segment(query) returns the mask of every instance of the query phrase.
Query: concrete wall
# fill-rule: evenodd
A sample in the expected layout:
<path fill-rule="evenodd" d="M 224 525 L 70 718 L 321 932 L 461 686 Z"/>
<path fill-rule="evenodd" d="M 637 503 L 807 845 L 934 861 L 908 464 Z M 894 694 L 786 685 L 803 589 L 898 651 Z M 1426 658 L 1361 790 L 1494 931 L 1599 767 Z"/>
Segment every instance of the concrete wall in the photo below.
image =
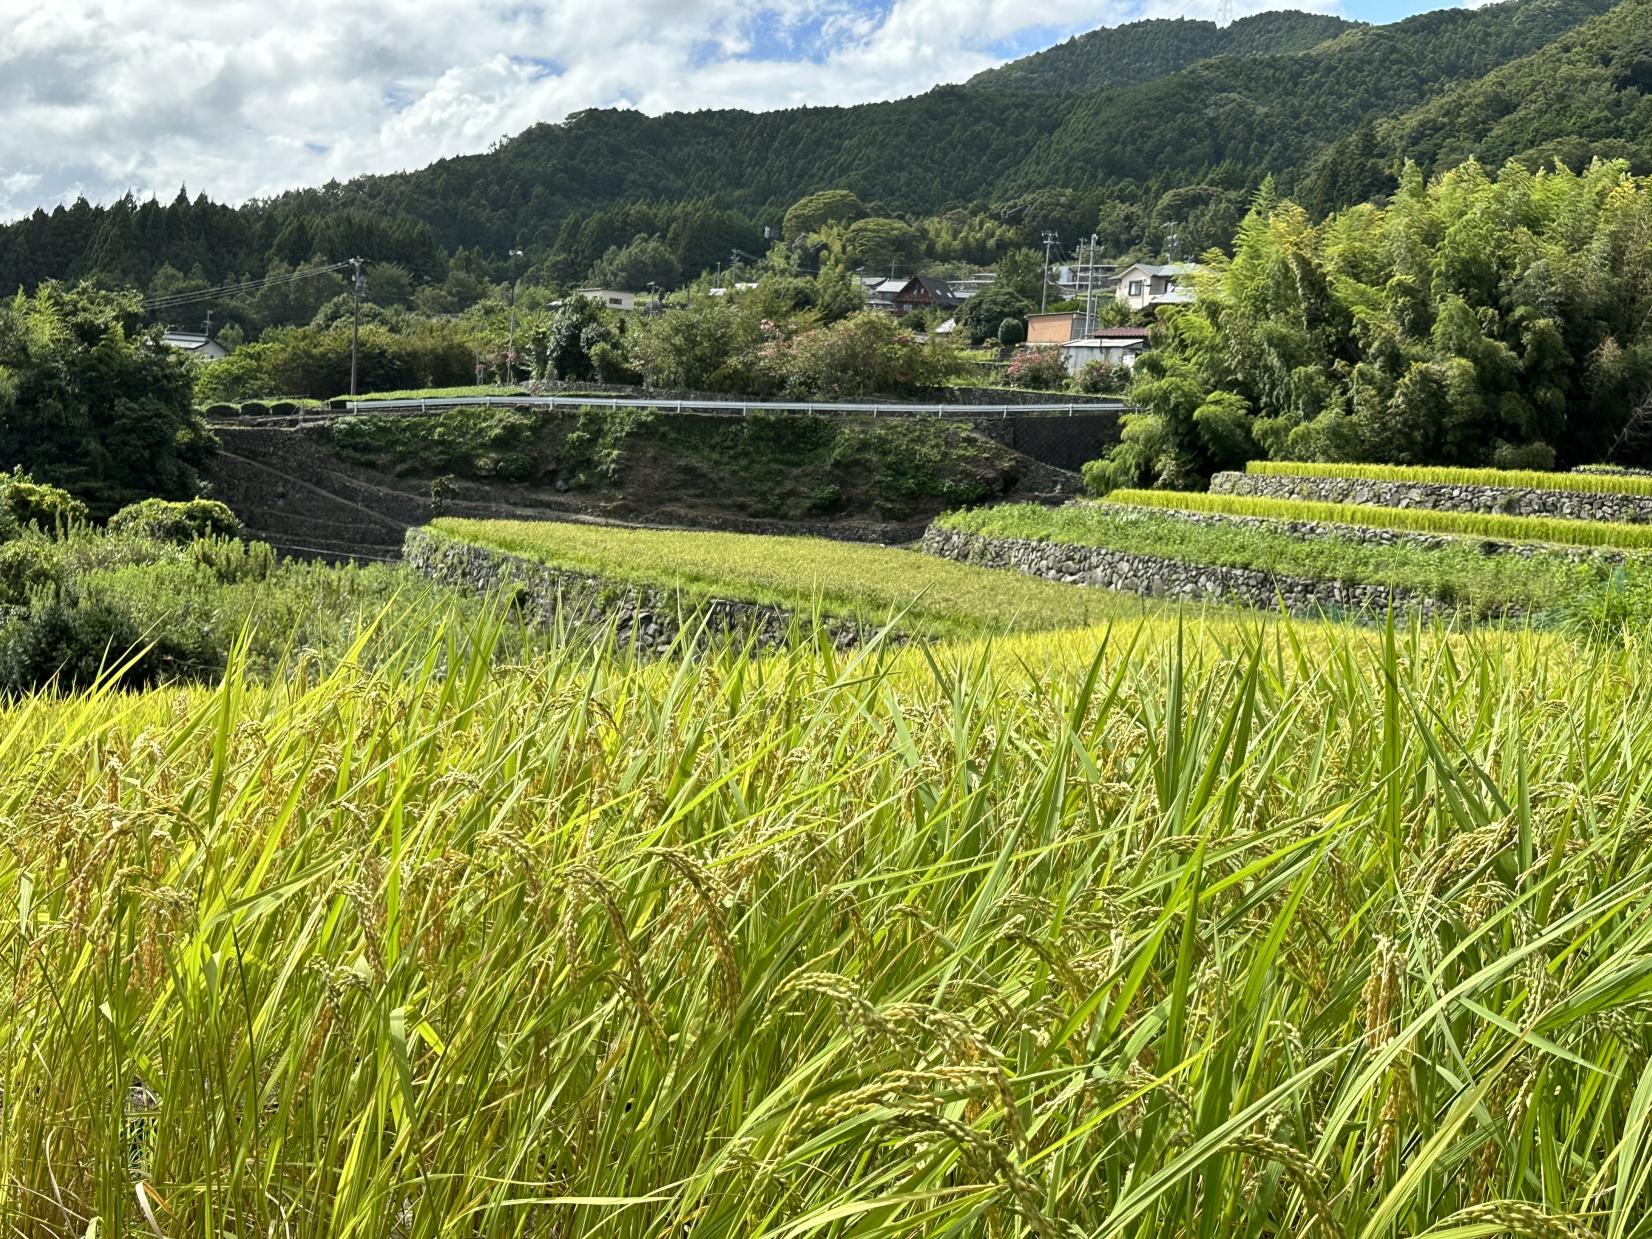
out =
<path fill-rule="evenodd" d="M 423 526 L 407 530 L 403 558 L 406 567 L 436 582 L 474 592 L 513 594 L 530 622 L 544 627 L 558 622 L 614 628 L 619 646 L 645 653 L 659 653 L 670 647 L 684 631 L 737 640 L 754 639 L 765 645 L 781 645 L 797 632 L 815 629 L 815 619 L 775 606 L 730 599 L 686 599 L 674 590 L 625 583 L 551 567 L 537 561 L 455 539 Z M 866 636 L 854 620 L 822 616 L 818 622 L 839 649 L 854 647 Z"/>
<path fill-rule="evenodd" d="M 1391 605 L 1408 612 L 1430 614 L 1451 609 L 1437 599 L 1383 586 L 1287 577 L 1256 569 L 1202 565 L 1087 546 L 984 536 L 932 526 L 925 534 L 923 548 L 931 554 L 981 566 L 1012 569 L 1050 580 L 1168 599 L 1233 603 L 1271 609 L 1283 604 L 1290 612 L 1309 615 L 1332 611 L 1384 612 Z"/>
<path fill-rule="evenodd" d="M 1570 519 L 1640 523 L 1652 522 L 1652 496 L 1430 483 L 1374 481 L 1362 479 L 1223 472 L 1214 476 L 1209 489 L 1214 493 L 1433 510 L 1558 517 Z"/>

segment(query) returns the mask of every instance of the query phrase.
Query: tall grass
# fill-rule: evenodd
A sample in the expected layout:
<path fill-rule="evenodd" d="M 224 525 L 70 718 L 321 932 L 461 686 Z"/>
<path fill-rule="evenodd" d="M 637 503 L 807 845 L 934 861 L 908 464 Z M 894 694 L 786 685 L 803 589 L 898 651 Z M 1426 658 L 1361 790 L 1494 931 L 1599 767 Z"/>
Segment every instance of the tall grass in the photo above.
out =
<path fill-rule="evenodd" d="M 1103 501 L 1113 505 L 1229 515 L 1279 521 L 1331 523 L 1469 538 L 1639 550 L 1652 547 L 1652 526 L 1535 516 L 1459 512 L 1215 493 L 1136 490 L 1112 490 Z"/>
<path fill-rule="evenodd" d="M 1482 486 L 1652 496 L 1652 477 L 1638 475 L 1426 466 L 1409 466 L 1256 460 L 1246 464 L 1246 473 L 1263 475 L 1340 478 L 1385 482 Z"/>
<path fill-rule="evenodd" d="M 1652 673 L 1638 652 L 1579 652 L 1526 637 L 1359 633 L 1286 623 L 1185 632 L 1153 624 L 844 658 L 826 649 L 636 665 L 586 641 L 516 667 L 486 657 L 484 633 L 434 634 L 373 671 L 351 660 L 260 687 L 233 670 L 218 690 L 20 700 L 0 717 L 0 901 L 10 973 L 0 1053 L 0 1211 L 13 1234 L 436 1236 L 1154 1236 L 1651 1234 Z"/>

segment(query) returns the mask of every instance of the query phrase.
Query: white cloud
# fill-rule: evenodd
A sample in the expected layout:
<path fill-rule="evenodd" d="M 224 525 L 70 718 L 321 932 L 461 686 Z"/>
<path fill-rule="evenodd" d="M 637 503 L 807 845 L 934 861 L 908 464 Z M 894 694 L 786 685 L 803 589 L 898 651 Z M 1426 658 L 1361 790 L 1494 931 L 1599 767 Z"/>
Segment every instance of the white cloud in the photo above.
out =
<path fill-rule="evenodd" d="M 1053 28 L 1041 9 L 1013 0 L 625 0 L 580 4 L 566 0 L 218 0 L 0 0 L 0 219 L 85 194 L 104 201 L 126 192 L 170 198 L 180 184 L 230 202 L 364 173 L 418 167 L 444 156 L 480 150 L 500 138 L 585 107 L 634 106 L 650 112 L 711 107 L 766 108 L 865 101 L 909 95 L 999 63 L 993 47 L 1041 34 L 1048 43 L 1096 26 L 1147 16 L 1175 16 L 1214 11 L 1214 0 L 1070 0 Z M 1302 6 L 1335 9 L 1334 0 Z"/>

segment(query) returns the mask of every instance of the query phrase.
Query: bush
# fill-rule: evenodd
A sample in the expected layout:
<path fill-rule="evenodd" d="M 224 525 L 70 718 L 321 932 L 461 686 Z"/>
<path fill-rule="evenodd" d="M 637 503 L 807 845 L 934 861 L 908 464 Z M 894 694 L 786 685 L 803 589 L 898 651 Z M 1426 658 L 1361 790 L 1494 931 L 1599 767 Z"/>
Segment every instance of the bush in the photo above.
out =
<path fill-rule="evenodd" d="M 1018 317 L 1006 317 L 999 325 L 996 333 L 996 337 L 1000 345 L 1008 348 L 1022 344 L 1026 341 L 1027 333 L 1025 321 Z"/>
<path fill-rule="evenodd" d="M 134 620 L 108 599 L 75 597 L 64 592 L 50 597 L 38 596 L 0 629 L 0 691 L 30 692 L 54 681 L 61 691 L 87 687 L 122 660 L 142 639 Z M 156 650 L 150 649 L 120 676 L 122 683 L 142 683 L 153 678 Z"/>
<path fill-rule="evenodd" d="M 260 401 L 245 401 L 240 406 L 240 412 L 242 416 L 251 417 L 257 417 L 268 416 L 271 411 L 270 406 Z"/>
<path fill-rule="evenodd" d="M 274 549 L 267 543 L 243 540 L 237 537 L 202 536 L 189 543 L 188 554 L 190 560 L 210 570 L 220 583 L 268 580 L 277 568 Z"/>
<path fill-rule="evenodd" d="M 1131 372 L 1128 366 L 1114 365 L 1099 359 L 1085 363 L 1073 378 L 1074 390 L 1086 394 L 1120 394 L 1128 388 Z"/>
<path fill-rule="evenodd" d="M 1517 445 L 1499 441 L 1494 448 L 1492 464 L 1495 468 L 1509 470 L 1551 471 L 1555 468 L 1556 451 L 1546 443 L 1538 441 Z"/>
<path fill-rule="evenodd" d="M 183 546 L 200 538 L 239 538 L 244 531 L 241 522 L 225 504 L 214 500 L 198 499 L 180 502 L 157 499 L 147 499 L 121 509 L 107 522 L 110 534 L 128 534 Z"/>
<path fill-rule="evenodd" d="M 62 566 L 53 544 L 40 536 L 24 536 L 0 545 L 0 604 L 25 605 L 35 594 L 62 581 Z"/>
<path fill-rule="evenodd" d="M 299 410 L 299 405 L 292 401 L 274 401 L 269 406 L 270 414 L 277 416 L 295 416 Z"/>
<path fill-rule="evenodd" d="M 0 518 L 5 524 L 20 528 L 36 527 L 47 533 L 60 532 L 84 523 L 89 519 L 87 506 L 67 491 L 57 487 L 37 482 L 20 470 L 15 470 L 11 475 L 0 475 Z"/>
<path fill-rule="evenodd" d="M 230 403 L 218 402 L 207 406 L 203 411 L 204 416 L 214 419 L 221 419 L 239 416 L 241 410 L 239 405 Z"/>
<path fill-rule="evenodd" d="M 1023 349 L 1011 359 L 1005 371 L 1005 380 L 1014 387 L 1048 390 L 1062 389 L 1067 385 L 1069 374 L 1058 349 Z"/>

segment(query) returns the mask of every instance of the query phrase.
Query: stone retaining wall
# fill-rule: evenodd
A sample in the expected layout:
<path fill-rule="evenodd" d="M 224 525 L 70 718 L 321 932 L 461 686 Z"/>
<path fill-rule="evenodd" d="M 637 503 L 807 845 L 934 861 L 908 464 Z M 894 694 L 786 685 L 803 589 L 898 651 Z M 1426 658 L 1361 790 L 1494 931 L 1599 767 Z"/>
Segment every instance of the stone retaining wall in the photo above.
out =
<path fill-rule="evenodd" d="M 1262 529 L 1304 541 L 1313 541 L 1329 537 L 1382 546 L 1406 546 L 1424 550 L 1437 550 L 1451 545 L 1468 546 L 1488 555 L 1509 554 L 1524 558 L 1547 555 L 1576 560 L 1598 559 L 1616 563 L 1625 559 L 1625 552 L 1604 548 L 1523 542 L 1458 535 L 1451 536 L 1325 521 L 1287 520 L 1278 518 L 1110 503 L 1111 508 L 1157 516 L 1167 516 L 1195 525 L 1236 525 Z"/>
<path fill-rule="evenodd" d="M 1450 605 L 1434 598 L 1384 586 L 1281 576 L 1258 569 L 1205 565 L 1075 544 L 995 537 L 932 526 L 922 540 L 925 552 L 985 567 L 1008 568 L 1055 581 L 1162 598 L 1231 602 L 1271 609 L 1283 605 L 1295 614 L 1315 614 L 1328 611 L 1384 612 L 1389 606 L 1424 615 L 1452 610 Z"/>
<path fill-rule="evenodd" d="M 1370 479 L 1220 472 L 1211 479 L 1211 493 L 1394 507 L 1636 523 L 1652 523 L 1652 496 L 1434 483 L 1378 481 Z"/>
<path fill-rule="evenodd" d="M 480 593 L 513 592 L 530 623 L 546 628 L 556 621 L 614 627 L 619 646 L 654 655 L 671 647 L 684 629 L 739 640 L 754 638 L 762 645 L 782 645 L 802 625 L 812 629 L 815 621 L 777 606 L 723 598 L 691 600 L 670 589 L 619 582 L 554 567 L 538 561 L 445 536 L 424 526 L 407 530 L 402 561 L 410 569 L 438 583 Z M 863 630 L 854 620 L 822 616 L 819 623 L 840 650 L 860 644 Z"/>

